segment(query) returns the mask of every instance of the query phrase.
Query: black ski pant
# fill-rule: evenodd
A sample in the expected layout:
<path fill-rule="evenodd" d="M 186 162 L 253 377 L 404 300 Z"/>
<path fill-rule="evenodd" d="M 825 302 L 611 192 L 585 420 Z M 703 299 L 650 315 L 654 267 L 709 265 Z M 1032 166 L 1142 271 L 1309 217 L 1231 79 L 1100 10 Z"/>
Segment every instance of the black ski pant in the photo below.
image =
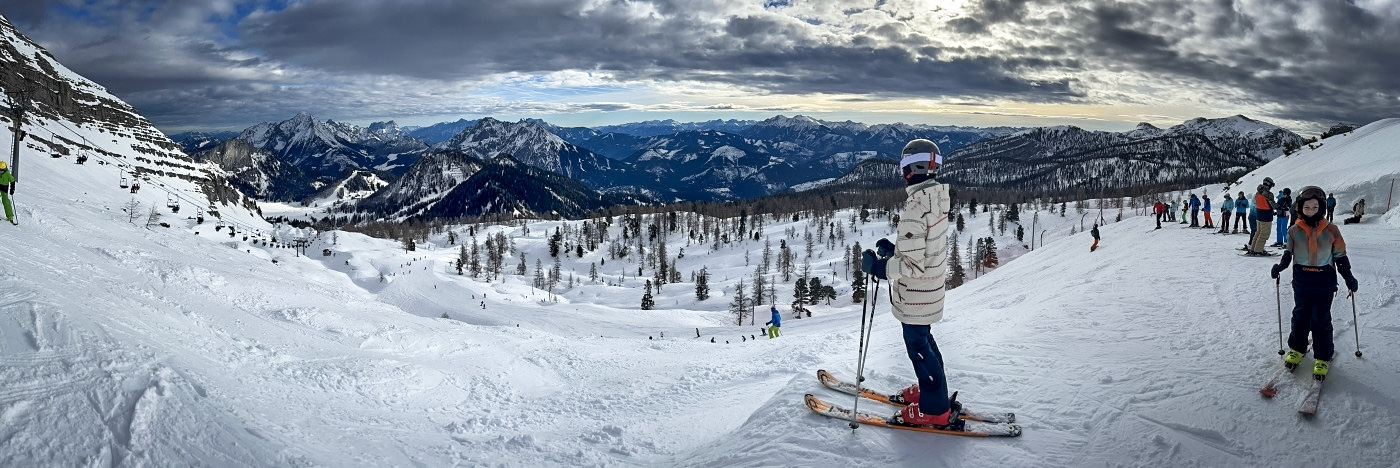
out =
<path fill-rule="evenodd" d="M 1293 288 L 1295 299 L 1295 306 L 1292 313 L 1291 328 L 1287 343 L 1291 349 L 1307 353 L 1309 334 L 1311 333 L 1315 359 L 1329 361 L 1333 358 L 1335 352 L 1332 321 L 1330 309 L 1335 291 L 1316 287 L 1307 288 L 1299 287 L 1295 281 Z"/>
<path fill-rule="evenodd" d="M 1243 225 L 1245 233 L 1251 233 L 1250 224 L 1247 219 L 1246 213 L 1236 213 L 1236 222 L 1233 230 L 1239 230 L 1240 226 Z"/>
<path fill-rule="evenodd" d="M 907 353 L 910 358 L 917 377 L 920 391 L 919 398 L 919 408 L 922 413 L 936 415 L 949 411 L 951 403 L 949 398 L 943 359 L 931 333 L 931 325 L 919 325 L 901 324 Z"/>
<path fill-rule="evenodd" d="M 1199 227 L 1198 217 L 1199 213 L 1199 209 L 1194 208 L 1190 210 L 1191 215 L 1190 220 L 1190 227 Z"/>

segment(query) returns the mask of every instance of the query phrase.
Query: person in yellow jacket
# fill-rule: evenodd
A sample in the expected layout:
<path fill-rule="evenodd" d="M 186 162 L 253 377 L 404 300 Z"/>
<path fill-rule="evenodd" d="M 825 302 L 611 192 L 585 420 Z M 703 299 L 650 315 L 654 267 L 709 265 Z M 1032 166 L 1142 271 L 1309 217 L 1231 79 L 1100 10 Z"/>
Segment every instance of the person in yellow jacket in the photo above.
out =
<path fill-rule="evenodd" d="M 17 225 L 10 195 L 14 193 L 16 184 L 16 178 L 8 169 L 8 163 L 0 160 L 0 203 L 3 203 L 6 220 Z"/>

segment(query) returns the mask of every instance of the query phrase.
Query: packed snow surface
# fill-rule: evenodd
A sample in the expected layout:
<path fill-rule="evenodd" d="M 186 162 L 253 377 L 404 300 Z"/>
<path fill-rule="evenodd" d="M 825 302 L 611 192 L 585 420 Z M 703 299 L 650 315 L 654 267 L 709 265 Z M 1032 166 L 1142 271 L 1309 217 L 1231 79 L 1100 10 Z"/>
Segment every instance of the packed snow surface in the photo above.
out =
<path fill-rule="evenodd" d="M 537 258 L 550 268 L 547 239 L 561 221 L 481 227 L 476 239 L 502 231 L 518 250 L 505 259 L 506 279 L 488 282 L 455 273 L 456 246 L 438 233 L 409 253 L 394 242 L 345 232 L 313 233 L 244 224 L 238 234 L 167 213 L 168 228 L 131 224 L 121 209 L 133 196 L 115 187 L 116 168 L 28 154 L 16 201 L 19 225 L 0 228 L 0 466 L 1318 466 L 1395 466 L 1400 447 L 1400 209 L 1384 214 L 1384 183 L 1399 175 L 1400 124 L 1385 120 L 1269 164 L 1242 180 L 1251 187 L 1265 175 L 1294 188 L 1316 183 L 1336 192 L 1342 207 L 1364 195 L 1374 216 L 1342 228 L 1361 287 L 1353 305 L 1343 292 L 1332 303 L 1338 352 L 1316 417 L 1302 417 L 1294 410 L 1308 382 L 1305 371 L 1290 377 L 1275 399 L 1261 398 L 1257 388 L 1279 367 L 1278 302 L 1287 315 L 1293 293 L 1267 277 L 1272 260 L 1237 256 L 1245 235 L 1218 235 L 1169 223 L 1160 230 L 1136 209 L 1104 227 L 1096 253 L 1081 225 L 1100 213 L 1021 213 L 1050 233 L 1031 251 L 1008 234 L 991 234 L 987 213 L 968 214 L 960 248 L 971 238 L 993 236 L 1004 249 L 1003 265 L 950 292 L 945 319 L 933 327 L 953 388 L 972 409 L 1016 411 L 1025 435 L 1011 439 L 975 439 L 861 427 L 813 414 L 801 404 L 806 392 L 848 407 L 852 399 L 820 387 L 814 373 L 823 368 L 854 378 L 863 304 L 851 303 L 840 244 L 805 257 L 803 236 L 813 218 L 764 220 L 764 240 L 785 240 L 822 280 L 839 288 L 842 299 L 812 307 L 812 318 L 791 318 L 791 280 L 776 289 L 784 320 L 780 339 L 758 338 L 768 305 L 740 327 L 727 309 L 739 280 L 749 284 L 764 241 L 690 243 L 674 232 L 667 248 L 686 278 L 657 292 L 655 310 L 638 310 L 643 290 L 635 255 L 606 261 L 606 247 L 561 261 L 575 279 L 548 292 L 529 286 Z M 894 391 L 914 379 L 883 287 L 874 307 L 866 385 Z M 845 209 L 831 219 L 867 248 L 891 232 L 886 217 L 846 226 L 855 213 Z M 305 255 L 257 241 L 300 235 L 315 239 Z M 713 297 L 698 302 L 688 274 L 708 266 Z M 164 194 L 148 188 L 135 198 L 149 205 L 163 202 Z M 861 409 L 891 413 L 896 409 L 866 400 Z M 522 252 L 531 274 L 513 275 Z M 586 277 L 595 262 L 602 277 L 596 284 Z M 1357 334 L 1365 357 L 1355 358 Z"/>

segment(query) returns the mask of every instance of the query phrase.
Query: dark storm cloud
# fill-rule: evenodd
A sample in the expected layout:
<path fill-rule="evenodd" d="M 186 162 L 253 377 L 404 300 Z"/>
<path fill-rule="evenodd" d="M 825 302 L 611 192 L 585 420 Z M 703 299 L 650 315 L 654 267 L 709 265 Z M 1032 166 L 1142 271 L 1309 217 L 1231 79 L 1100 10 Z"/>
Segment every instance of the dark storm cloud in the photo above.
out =
<path fill-rule="evenodd" d="M 814 25 L 778 14 L 726 16 L 724 2 L 611 2 L 586 10 L 578 1 L 536 0 L 519 2 L 376 2 L 310 1 L 277 13 L 250 18 L 240 30 L 248 43 L 274 59 L 313 67 L 355 73 L 393 74 L 434 79 L 476 78 L 504 72 L 543 73 L 564 70 L 602 70 L 625 80 L 700 80 L 757 87 L 780 93 L 975 94 L 1021 95 L 1037 101 L 1072 94 L 1069 80 L 1043 83 L 1023 79 L 1014 74 L 1015 61 L 991 57 L 972 60 L 939 61 L 910 49 L 931 44 L 891 43 L 889 30 L 855 35 L 845 42 L 819 41 Z M 997 9 L 999 17 L 1015 17 L 1015 5 Z"/>
<path fill-rule="evenodd" d="M 1162 1 L 1138 4 L 1105 1 L 1094 4 L 1075 3 L 1078 14 L 1069 14 L 1083 22 L 1073 30 L 1084 34 L 1062 38 L 1073 54 L 1084 53 L 1104 59 L 1102 67 L 1127 67 L 1151 74 L 1191 78 L 1240 90 L 1267 104 L 1276 104 L 1284 109 L 1273 117 L 1319 122 L 1347 121 L 1365 123 L 1395 115 L 1400 83 L 1400 23 L 1344 1 L 1283 0 L 1249 14 L 1241 12 L 1233 1 L 1219 0 L 1208 3 L 1215 8 L 1199 9 L 1200 2 Z"/>
<path fill-rule="evenodd" d="M 0 12 L 71 68 L 113 91 L 163 127 L 205 125 L 240 126 L 308 110 L 339 119 L 371 118 L 375 115 L 452 114 L 496 109 L 573 111 L 627 109 L 629 104 L 553 104 L 549 102 L 505 102 L 510 96 L 486 94 L 477 105 L 461 98 L 508 75 L 522 79 L 562 71 L 594 73 L 619 88 L 674 82 L 732 84 L 767 95 L 838 93 L 875 101 L 908 98 L 1098 104 L 1096 96 L 1113 95 L 1132 102 L 1132 91 L 1104 75 L 1133 76 L 1150 87 L 1182 91 L 1184 100 L 1207 96 L 1219 103 L 1281 109 L 1269 117 L 1326 123 L 1341 120 L 1363 123 L 1393 115 L 1400 92 L 1400 8 L 1367 8 L 1342 0 L 1282 0 L 1265 5 L 1235 0 L 979 0 L 942 23 L 902 2 L 732 2 L 721 0 L 523 0 L 503 1 L 237 0 L 171 1 L 69 0 L 27 1 L 0 0 Z"/>

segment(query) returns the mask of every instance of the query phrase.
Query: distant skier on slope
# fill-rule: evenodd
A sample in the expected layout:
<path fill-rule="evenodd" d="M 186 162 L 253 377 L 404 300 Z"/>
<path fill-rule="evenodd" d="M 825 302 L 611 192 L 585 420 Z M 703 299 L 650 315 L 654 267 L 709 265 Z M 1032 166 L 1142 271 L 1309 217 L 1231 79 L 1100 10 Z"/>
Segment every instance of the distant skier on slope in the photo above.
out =
<path fill-rule="evenodd" d="M 1277 202 L 1275 206 L 1275 213 L 1277 221 L 1276 236 L 1276 241 L 1272 246 L 1279 247 L 1283 246 L 1286 234 L 1290 226 L 1290 206 L 1292 203 L 1291 188 L 1284 188 L 1277 198 Z"/>
<path fill-rule="evenodd" d="M 1219 230 L 1216 232 L 1224 234 L 1229 233 L 1230 227 L 1230 216 L 1235 204 L 1230 194 L 1226 192 L 1222 201 L 1220 210 L 1221 214 L 1222 223 Z"/>
<path fill-rule="evenodd" d="M 1190 222 L 1189 227 L 1199 227 L 1199 213 L 1201 206 L 1201 200 L 1195 193 L 1191 193 L 1189 197 L 1190 217 Z"/>
<path fill-rule="evenodd" d="M 1327 198 L 1326 215 L 1326 220 L 1329 222 L 1333 222 L 1333 215 L 1336 205 L 1336 200 L 1333 194 L 1329 193 Z"/>
<path fill-rule="evenodd" d="M 1207 193 L 1203 192 L 1202 197 L 1202 212 L 1204 219 L 1203 228 L 1211 228 L 1215 227 L 1211 216 L 1211 208 L 1210 199 Z"/>
<path fill-rule="evenodd" d="M 1308 186 L 1301 190 L 1295 205 L 1295 212 L 1301 216 L 1288 231 L 1283 255 L 1279 263 L 1271 268 L 1271 277 L 1277 280 L 1281 271 L 1292 263 L 1292 284 L 1295 302 L 1288 341 L 1289 351 L 1285 356 L 1285 366 L 1292 370 L 1300 363 L 1309 343 L 1309 333 L 1314 347 L 1314 379 L 1321 380 L 1327 376 L 1329 363 L 1335 352 L 1330 309 L 1337 287 L 1337 273 L 1341 274 L 1351 295 L 1357 291 L 1358 283 L 1352 272 L 1344 240 L 1339 229 L 1325 220 L 1325 191 L 1315 186 Z"/>
<path fill-rule="evenodd" d="M 1271 178 L 1267 178 L 1257 187 L 1254 199 L 1254 218 L 1256 222 L 1255 231 L 1250 243 L 1248 253 L 1252 255 L 1266 255 L 1265 246 L 1273 219 L 1273 210 L 1272 201 L 1273 195 L 1270 191 L 1274 184 Z"/>
<path fill-rule="evenodd" d="M 1364 213 L 1365 201 L 1363 198 L 1353 205 L 1353 216 L 1344 219 L 1344 224 L 1348 224 L 1359 223 Z"/>
<path fill-rule="evenodd" d="M 1156 220 L 1156 229 L 1161 229 L 1161 223 L 1166 214 L 1167 208 L 1166 204 L 1159 200 L 1155 202 L 1153 207 Z"/>
<path fill-rule="evenodd" d="M 780 314 L 776 307 L 777 306 L 771 306 L 771 320 L 765 323 L 765 325 L 772 325 L 766 329 L 769 339 L 775 338 L 780 336 Z"/>
<path fill-rule="evenodd" d="M 1251 220 L 1248 218 L 1250 205 L 1248 199 L 1243 191 L 1238 191 L 1238 196 L 1235 202 L 1235 214 L 1236 224 L 1232 229 L 1232 233 L 1239 233 L 1242 224 L 1244 228 L 1244 233 L 1251 234 Z"/>
<path fill-rule="evenodd" d="M 0 160 L 0 204 L 3 204 L 6 220 L 17 225 L 15 218 L 14 209 L 10 197 L 14 193 L 16 185 L 16 178 L 8 169 L 8 163 Z"/>
<path fill-rule="evenodd" d="M 1096 222 L 1091 229 L 1091 234 L 1094 240 L 1093 244 L 1091 246 L 1090 250 L 1091 252 L 1095 251 L 1100 240 L 1100 235 L 1099 226 Z"/>
<path fill-rule="evenodd" d="M 909 141 L 902 151 L 901 169 L 908 197 L 898 223 L 896 244 L 884 238 L 877 242 L 878 253 L 867 249 L 862 254 L 862 271 L 890 281 L 892 293 L 891 312 L 901 323 L 907 352 L 919 382 L 901 391 L 904 399 L 910 403 L 893 417 L 897 420 L 909 424 L 959 427 L 961 423 L 957 409 L 949 398 L 943 359 L 931 332 L 931 325 L 942 318 L 947 262 L 948 213 L 951 205 L 948 186 L 933 179 L 943 159 L 938 146 L 925 138 Z"/>

